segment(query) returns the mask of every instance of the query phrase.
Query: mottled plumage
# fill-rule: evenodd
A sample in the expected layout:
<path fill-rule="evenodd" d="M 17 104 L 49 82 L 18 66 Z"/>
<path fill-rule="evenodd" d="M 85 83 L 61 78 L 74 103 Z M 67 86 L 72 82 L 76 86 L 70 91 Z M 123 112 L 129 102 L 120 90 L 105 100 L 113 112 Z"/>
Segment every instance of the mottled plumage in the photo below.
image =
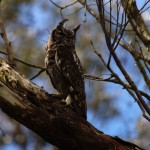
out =
<path fill-rule="evenodd" d="M 46 47 L 46 55 L 45 59 L 46 71 L 47 73 L 50 77 L 52 84 L 54 87 L 59 93 L 63 94 L 67 104 L 71 105 L 76 113 L 77 113 L 79 117 L 84 118 L 86 119 L 87 107 L 86 103 L 86 99 L 83 74 L 82 67 L 82 66 L 78 57 L 76 53 L 75 49 L 76 31 L 79 29 L 80 25 L 79 25 L 72 30 L 69 30 L 63 27 L 64 23 L 68 20 L 66 19 L 65 19 L 59 23 L 56 28 L 52 31 L 51 35 L 48 40 Z"/>

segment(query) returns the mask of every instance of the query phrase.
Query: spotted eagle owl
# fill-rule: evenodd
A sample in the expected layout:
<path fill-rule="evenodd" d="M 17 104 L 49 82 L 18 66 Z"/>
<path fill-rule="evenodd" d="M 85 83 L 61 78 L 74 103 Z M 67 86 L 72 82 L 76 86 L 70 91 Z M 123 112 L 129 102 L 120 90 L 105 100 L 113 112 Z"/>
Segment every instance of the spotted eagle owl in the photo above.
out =
<path fill-rule="evenodd" d="M 78 57 L 75 50 L 76 32 L 79 29 L 80 25 L 76 26 L 73 30 L 66 29 L 63 25 L 69 19 L 65 19 L 60 22 L 52 32 L 50 37 L 49 38 L 45 50 L 46 48 L 46 54 L 45 61 L 46 71 L 49 76 L 51 80 L 52 84 L 56 90 L 64 96 L 66 104 L 71 105 L 73 109 L 77 114 L 80 117 L 86 119 L 87 108 L 85 91 L 83 73 L 82 66 Z"/>

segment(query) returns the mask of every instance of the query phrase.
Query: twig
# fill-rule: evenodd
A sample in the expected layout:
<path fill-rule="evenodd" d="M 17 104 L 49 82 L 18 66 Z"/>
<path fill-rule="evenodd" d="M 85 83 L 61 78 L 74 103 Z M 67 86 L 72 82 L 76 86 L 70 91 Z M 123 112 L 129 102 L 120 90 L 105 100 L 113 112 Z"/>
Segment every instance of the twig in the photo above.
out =
<path fill-rule="evenodd" d="M 78 9 L 69 14 L 63 15 L 66 16 L 70 16 L 75 13 L 81 10 L 82 9 L 84 8 L 82 7 Z"/>
<path fill-rule="evenodd" d="M 73 5 L 77 3 L 77 1 L 75 1 L 72 3 L 62 7 L 63 6 L 61 6 L 57 4 L 51 0 L 50 1 L 51 3 L 57 7 L 61 9 L 64 9 Z"/>
<path fill-rule="evenodd" d="M 110 77 L 105 79 L 105 78 L 97 76 L 95 76 L 88 74 L 84 74 L 84 78 L 91 80 L 99 81 L 108 82 L 109 82 L 121 85 L 124 87 L 124 86 L 132 90 L 134 89 L 130 86 L 131 85 L 124 83 L 125 84 L 121 84 L 117 79 L 112 79 L 114 78 L 113 75 L 110 75 Z M 144 92 L 140 90 L 139 89 L 140 94 L 146 98 L 147 98 L 148 101 L 150 101 L 150 96 Z"/>
<path fill-rule="evenodd" d="M 140 8 L 139 12 L 141 12 L 141 14 L 145 11 L 144 8 L 150 1 L 149 0 Z M 148 8 L 149 8 L 149 7 L 148 6 Z M 146 7 L 146 9 L 147 9 L 147 8 Z M 144 11 L 143 12 L 143 10 L 144 10 Z"/>
<path fill-rule="evenodd" d="M 140 46 L 140 51 L 142 56 L 140 56 L 144 59 L 142 59 L 144 63 L 146 68 L 147 68 L 147 69 L 150 74 L 150 69 L 147 64 L 146 60 L 144 58 L 143 52 L 141 47 Z"/>
<path fill-rule="evenodd" d="M 127 90 L 132 96 L 136 101 L 140 107 L 143 113 L 144 115 L 145 111 L 146 111 L 150 116 L 150 109 L 141 95 L 137 87 L 134 82 L 131 78 L 130 76 L 124 68 L 117 55 L 114 51 L 114 50 L 111 43 L 111 37 L 110 37 L 106 26 L 104 21 L 104 17 L 105 15 L 103 13 L 104 8 L 103 7 L 103 2 L 102 0 L 100 1 L 97 0 L 97 2 L 99 13 L 101 20 L 101 25 L 103 29 L 105 36 L 106 41 L 108 49 L 111 55 L 113 56 L 114 60 L 115 61 L 117 66 L 120 70 L 129 84 L 130 84 L 137 97 L 136 99 L 135 95 L 127 88 L 126 88 Z M 118 76 L 118 75 L 114 73 L 112 69 L 108 66 L 107 67 L 118 80 L 119 78 L 119 82 L 122 82 Z M 143 112 L 143 107 L 146 110 Z"/>
<path fill-rule="evenodd" d="M 97 51 L 94 45 L 92 40 L 90 40 L 90 42 L 93 48 L 93 50 L 99 57 L 104 65 L 104 66 L 108 66 L 107 65 L 101 54 L 97 52 Z"/>
<path fill-rule="evenodd" d="M 86 6 L 87 10 L 100 24 L 100 20 L 99 17 L 95 14 L 97 13 L 94 13 L 92 9 L 88 6 Z M 116 41 L 117 43 L 118 41 L 118 44 L 124 48 L 126 50 L 130 52 L 131 50 L 129 46 L 121 41 L 120 39 L 120 42 L 117 38 Z M 137 52 L 136 53 L 137 53 L 137 57 L 140 59 L 144 60 L 144 61 L 149 63 L 150 65 L 150 58 L 146 58 L 141 56 L 142 55 Z M 80 0 L 77 1 L 82 5 L 83 5 L 83 8 L 85 4 L 86 5 L 86 3 Z M 111 32 L 111 37 L 114 38 L 115 38 L 115 34 L 114 36 Z M 109 22 L 111 22 L 106 19 L 104 20 Z M 113 24 L 115 24 L 114 22 Z"/>
<path fill-rule="evenodd" d="M 64 7 L 60 6 L 56 3 L 51 0 L 49 1 L 55 6 L 61 9 L 64 9 Z"/>
<path fill-rule="evenodd" d="M 77 1 L 74 1 L 73 3 L 63 6 L 63 7 L 59 5 L 54 2 L 52 1 L 54 0 L 50 0 L 50 1 L 52 4 L 60 9 L 60 13 L 62 17 L 63 16 L 62 11 L 63 9 L 67 9 L 66 8 L 71 6 L 77 3 Z"/>
<path fill-rule="evenodd" d="M 15 60 L 21 63 L 30 67 L 36 68 L 39 69 L 44 69 L 46 68 L 42 67 L 28 63 L 18 58 L 14 57 L 14 61 Z M 5 55 L 7 55 L 7 53 L 3 51 L 0 50 L 0 54 L 1 53 Z"/>
<path fill-rule="evenodd" d="M 1 28 L 0 34 L 4 42 L 6 48 L 8 59 L 9 64 L 15 69 L 17 70 L 16 64 L 15 64 L 12 51 L 11 42 L 9 42 L 7 36 L 4 24 L 4 22 L 1 16 L 0 17 L 0 30 Z"/>
<path fill-rule="evenodd" d="M 109 49 L 111 54 L 112 54 L 113 57 L 118 67 L 125 77 L 128 82 L 131 86 L 135 92 L 138 98 L 142 104 L 148 114 L 150 115 L 150 109 L 142 97 L 137 87 L 134 82 L 124 68 L 121 63 L 119 59 L 118 58 L 118 57 L 115 52 L 113 54 L 112 51 L 113 50 Z"/>
<path fill-rule="evenodd" d="M 146 84 L 150 91 L 150 80 L 148 76 L 146 71 L 145 70 L 142 64 L 139 59 L 138 59 L 133 55 L 132 55 L 135 60 L 140 72 L 141 72 L 142 75 Z M 138 42 L 137 38 L 136 37 L 135 41 L 138 45 L 140 50 L 140 48 L 141 48 Z M 134 51 L 135 51 L 134 47 L 133 50 Z M 131 52 L 131 54 L 132 54 L 132 53 Z M 133 54 L 134 54 L 134 53 L 133 52 Z"/>
<path fill-rule="evenodd" d="M 87 11 L 99 22 L 101 20 L 99 18 L 93 10 L 88 6 L 86 2 L 84 2 L 81 0 L 77 0 L 82 6 L 83 4 L 84 9 L 85 7 Z"/>
<path fill-rule="evenodd" d="M 122 6 L 123 6 L 127 16 L 130 22 L 133 29 L 138 37 L 140 38 L 144 45 L 150 49 L 150 33 L 147 27 L 141 14 L 140 15 L 140 11 L 138 9 L 135 1 L 131 0 L 125 1 L 127 0 L 121 0 Z"/>
<path fill-rule="evenodd" d="M 32 80 L 39 76 L 39 75 L 45 71 L 45 68 L 42 69 L 34 76 L 29 80 Z"/>
<path fill-rule="evenodd" d="M 114 74 L 111 68 L 106 68 L 112 73 L 111 78 L 109 78 L 105 79 L 94 76 L 88 75 L 86 73 L 85 77 L 92 80 L 100 81 L 104 81 L 111 82 L 122 85 L 125 89 L 129 89 L 128 88 L 132 90 L 134 89 L 128 84 L 126 84 L 122 81 L 121 80 L 119 77 L 118 78 L 115 73 Z M 95 55 L 99 55 L 98 56 L 101 60 L 105 67 L 108 67 L 105 61 L 100 53 L 98 53 L 92 41 L 90 41 L 93 48 L 93 51 L 97 54 Z M 143 96 L 149 100 L 150 102 L 150 96 L 142 91 L 139 90 L 142 96 Z M 115 77 L 116 76 L 116 78 L 117 79 L 113 79 L 112 81 L 112 77 Z"/>

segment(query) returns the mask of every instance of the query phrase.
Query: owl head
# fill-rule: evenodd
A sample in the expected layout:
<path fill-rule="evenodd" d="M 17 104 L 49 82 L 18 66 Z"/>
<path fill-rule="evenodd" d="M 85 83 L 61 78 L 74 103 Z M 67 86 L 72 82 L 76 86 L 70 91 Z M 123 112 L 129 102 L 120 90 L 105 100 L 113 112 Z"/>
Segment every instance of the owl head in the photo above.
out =
<path fill-rule="evenodd" d="M 78 25 L 73 29 L 71 30 L 67 29 L 64 27 L 63 26 L 68 19 L 63 19 L 65 20 L 62 20 L 52 32 L 51 37 L 52 42 L 58 44 L 60 44 L 66 46 L 73 46 L 75 45 L 76 33 L 77 31 L 80 27 L 80 25 Z"/>

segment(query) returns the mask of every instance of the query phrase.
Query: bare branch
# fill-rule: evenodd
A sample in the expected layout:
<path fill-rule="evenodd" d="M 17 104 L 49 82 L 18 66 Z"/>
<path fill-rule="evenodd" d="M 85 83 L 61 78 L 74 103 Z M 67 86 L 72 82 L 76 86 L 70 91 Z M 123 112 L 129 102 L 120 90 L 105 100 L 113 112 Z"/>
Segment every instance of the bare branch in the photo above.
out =
<path fill-rule="evenodd" d="M 62 10 L 67 8 L 77 3 L 77 1 L 75 1 L 70 4 L 63 6 L 61 6 L 56 3 L 52 0 L 49 1 L 55 6 L 60 9 L 60 13 L 63 18 Z"/>
<path fill-rule="evenodd" d="M 132 52 L 131 50 L 131 54 L 135 60 L 136 63 L 141 73 L 141 74 L 143 77 L 146 84 L 150 91 L 150 80 L 148 76 L 146 71 L 145 70 L 145 69 L 142 64 L 140 60 L 136 57 L 137 56 L 133 54 L 136 54 L 134 52 L 135 50 L 131 44 Z M 137 45 L 138 43 L 137 39 L 136 38 Z M 138 46 L 139 46 L 140 45 L 138 45 Z"/>
<path fill-rule="evenodd" d="M 111 33 L 111 37 L 117 40 L 113 40 L 119 43 L 118 44 L 124 48 L 126 50 L 130 52 L 131 51 L 133 51 L 129 48 L 131 47 L 129 46 L 117 38 L 115 38 L 116 36 L 115 37 L 116 33 L 115 35 Z M 90 7 L 86 6 L 88 12 L 100 23 L 99 15 L 98 17 L 96 14 L 97 13 L 94 13 L 92 9 Z M 143 56 L 136 51 L 137 54 L 136 54 L 139 59 L 143 60 L 148 63 L 150 64 L 150 58 L 141 57 Z M 77 1 L 84 6 L 87 5 L 86 3 L 80 0 Z M 109 20 L 105 19 L 105 21 L 110 22 Z M 114 25 L 115 25 L 115 23 L 111 23 Z M 110 1 L 106 2 L 109 3 L 109 2 Z M 128 23 L 128 21 L 125 22 Z M 105 11 L 108 13 L 106 10 Z M 115 21 L 115 18 L 114 19 Z M 117 20 L 116 21 L 117 23 Z"/>
<path fill-rule="evenodd" d="M 109 78 L 103 78 L 101 74 L 101 76 L 95 76 L 88 74 L 84 74 L 84 78 L 91 80 L 100 81 L 109 82 L 117 84 L 122 85 L 124 89 L 126 87 L 132 90 L 134 89 L 129 85 L 130 84 L 124 83 L 123 84 L 118 81 L 118 80 L 114 78 L 112 74 L 111 73 Z M 147 98 L 148 101 L 150 101 L 150 96 L 144 92 L 140 90 L 139 89 L 140 94 L 146 98 Z"/>
<path fill-rule="evenodd" d="M 76 0 L 81 4 L 82 4 L 84 8 L 86 8 L 87 11 L 99 22 L 101 20 L 99 18 L 93 10 L 87 5 L 86 1 L 83 2 L 82 0 Z"/>
<path fill-rule="evenodd" d="M 142 14 L 145 10 L 144 10 L 144 7 L 150 2 L 150 0 L 148 0 L 147 2 L 145 2 L 145 4 L 141 7 L 141 9 L 139 10 Z M 148 8 L 150 8 L 148 7 Z M 147 9 L 147 8 L 146 8 Z M 144 10 L 144 11 L 143 11 Z M 142 12 L 141 11 L 142 11 Z"/>
<path fill-rule="evenodd" d="M 39 75 L 45 71 L 45 68 L 44 68 L 40 70 L 37 74 L 33 76 L 30 80 L 32 80 L 39 76 Z"/>
<path fill-rule="evenodd" d="M 107 68 L 112 74 L 120 83 L 120 84 L 124 86 L 129 93 L 136 101 L 141 109 L 144 117 L 147 112 L 148 115 L 150 115 L 150 109 L 145 101 L 141 95 L 141 92 L 140 94 L 139 90 L 134 82 L 131 78 L 130 76 L 124 68 L 117 55 L 115 52 L 114 45 L 113 47 L 114 43 L 113 45 L 111 41 L 110 31 L 112 30 L 108 30 L 108 28 L 105 22 L 105 18 L 104 9 L 105 11 L 104 5 L 102 0 L 99 1 L 97 0 L 98 9 L 99 11 L 99 15 L 101 19 L 100 22 L 105 35 L 106 42 L 108 47 L 108 49 L 110 53 L 108 61 L 106 68 L 107 66 Z M 133 91 L 131 91 L 127 86 L 126 88 L 123 82 L 119 77 L 110 67 L 110 61 L 111 55 L 115 61 L 117 66 L 120 70 L 124 76 L 127 81 L 130 85 L 132 87 Z M 121 34 L 121 38 L 123 34 L 125 28 L 121 29 L 120 28 Z M 101 56 L 100 54 L 100 59 L 102 60 Z M 133 92 L 134 90 L 134 94 Z M 146 111 L 146 113 L 144 112 Z M 118 38 L 117 39 L 118 41 Z"/>
<path fill-rule="evenodd" d="M 132 26 L 132 27 L 136 34 L 141 40 L 144 44 L 144 45 L 150 49 L 150 34 L 148 29 L 145 23 L 143 18 L 140 13 L 140 12 L 137 7 L 136 2 L 134 0 L 130 0 L 126 1 L 127 0 L 121 0 L 122 6 L 123 6 L 129 20 Z"/>
<path fill-rule="evenodd" d="M 72 2 L 72 3 L 62 7 L 63 6 L 61 6 L 56 3 L 52 1 L 54 0 L 50 0 L 51 3 L 57 7 L 61 9 L 64 9 L 73 5 L 77 3 L 77 1 Z"/>
<path fill-rule="evenodd" d="M 1 15 L 0 16 L 0 34 L 4 42 L 6 49 L 9 63 L 11 64 L 13 68 L 17 69 L 16 65 L 14 61 L 12 50 L 11 42 L 9 42 L 7 36 L 4 24 L 4 22 Z"/>
<path fill-rule="evenodd" d="M 26 62 L 16 57 L 13 57 L 13 59 L 21 63 L 30 67 L 31 67 L 43 70 L 44 69 L 46 68 L 42 67 L 32 64 Z M 3 55 L 7 55 L 7 53 L 3 51 L 0 51 L 0 53 L 5 54 Z"/>

